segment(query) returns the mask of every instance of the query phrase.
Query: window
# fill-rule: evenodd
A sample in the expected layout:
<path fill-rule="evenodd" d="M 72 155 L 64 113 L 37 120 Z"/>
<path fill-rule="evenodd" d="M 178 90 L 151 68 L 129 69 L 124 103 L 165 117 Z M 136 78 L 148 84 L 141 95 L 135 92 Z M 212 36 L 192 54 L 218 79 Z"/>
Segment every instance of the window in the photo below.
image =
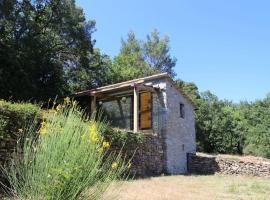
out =
<path fill-rule="evenodd" d="M 180 116 L 181 118 L 185 118 L 185 113 L 184 104 L 182 103 L 180 103 Z"/>
<path fill-rule="evenodd" d="M 106 116 L 107 119 L 113 127 L 116 127 L 129 130 L 133 129 L 132 119 L 133 121 L 133 109 L 132 105 L 133 99 L 130 95 L 125 97 L 112 99 L 107 101 L 105 100 L 99 103 L 98 106 L 103 109 L 102 110 L 102 115 Z"/>

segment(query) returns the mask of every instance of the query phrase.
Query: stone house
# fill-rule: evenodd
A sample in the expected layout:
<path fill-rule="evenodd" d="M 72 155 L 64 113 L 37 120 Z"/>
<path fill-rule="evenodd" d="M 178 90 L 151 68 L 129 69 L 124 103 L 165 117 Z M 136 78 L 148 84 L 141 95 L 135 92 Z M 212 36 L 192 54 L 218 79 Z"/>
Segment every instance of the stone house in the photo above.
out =
<path fill-rule="evenodd" d="M 134 159 L 137 164 L 137 170 L 142 174 L 151 172 L 157 174 L 163 173 L 178 174 L 187 172 L 187 153 L 196 153 L 194 106 L 191 100 L 181 91 L 175 87 L 172 80 L 166 72 L 141 78 L 101 87 L 95 89 L 78 92 L 74 94 L 74 98 L 91 113 L 101 108 L 106 115 L 112 126 L 135 132 L 143 132 L 146 137 L 145 144 L 141 145 L 139 149 L 138 154 Z"/>

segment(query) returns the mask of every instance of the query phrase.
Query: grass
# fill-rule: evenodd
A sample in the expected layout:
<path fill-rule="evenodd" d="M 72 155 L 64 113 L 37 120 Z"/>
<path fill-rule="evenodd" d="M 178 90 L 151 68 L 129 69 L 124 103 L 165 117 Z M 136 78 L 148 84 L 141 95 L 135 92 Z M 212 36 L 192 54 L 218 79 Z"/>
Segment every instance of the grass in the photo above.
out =
<path fill-rule="evenodd" d="M 121 200 L 145 200 L 143 199 L 152 200 L 192 200 L 217 200 L 221 199 L 236 200 L 266 200 L 270 198 L 270 178 L 263 178 L 247 176 L 230 176 L 220 175 L 198 176 L 181 176 L 170 176 L 158 177 L 129 181 L 124 183 L 122 190 L 118 192 Z M 116 195 L 117 184 L 114 184 L 102 199 L 110 199 L 111 195 Z"/>

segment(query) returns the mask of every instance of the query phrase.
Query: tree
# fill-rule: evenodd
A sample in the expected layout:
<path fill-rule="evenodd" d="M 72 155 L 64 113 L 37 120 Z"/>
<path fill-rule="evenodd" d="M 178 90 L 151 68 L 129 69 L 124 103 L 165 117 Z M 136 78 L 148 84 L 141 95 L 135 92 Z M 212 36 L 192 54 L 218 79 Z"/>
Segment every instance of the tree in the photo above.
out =
<path fill-rule="evenodd" d="M 200 95 L 197 85 L 195 83 L 191 83 L 183 81 L 183 80 L 178 79 L 174 81 L 175 85 L 187 95 L 188 95 L 193 102 L 194 103 L 197 105 L 197 101 L 200 99 Z"/>
<path fill-rule="evenodd" d="M 159 33 L 155 30 L 147 36 L 146 41 L 142 41 L 138 40 L 133 32 L 129 32 L 127 40 L 122 40 L 122 45 L 119 54 L 114 58 L 113 63 L 109 72 L 108 75 L 110 77 L 111 83 L 119 82 L 145 76 L 160 72 L 167 72 L 172 78 L 176 75 L 173 69 L 176 63 L 176 59 L 171 57 L 169 53 L 169 39 L 166 35 L 164 38 L 160 38 Z"/>
<path fill-rule="evenodd" d="M 163 38 L 160 38 L 159 33 L 156 29 L 154 31 L 147 35 L 147 39 L 143 44 L 143 51 L 144 59 L 150 67 L 158 71 L 162 72 L 166 72 L 173 78 L 175 77 L 176 73 L 175 73 L 173 68 L 175 67 L 176 63 L 177 60 L 169 54 L 170 49 L 169 44 L 169 38 L 166 34 Z"/>
<path fill-rule="evenodd" d="M 91 35 L 95 28 L 95 21 L 86 21 L 82 9 L 76 7 L 74 0 L 44 0 L 34 1 L 28 0 L 14 1 L 1 1 L 0 14 L 0 98 L 19 100 L 27 100 L 31 99 L 40 100 L 45 100 L 56 95 L 61 95 L 69 91 L 67 82 L 71 83 L 74 79 L 73 75 L 70 79 L 68 75 L 85 68 L 89 67 L 90 57 L 92 53 L 93 42 L 91 39 Z"/>
<path fill-rule="evenodd" d="M 227 102 L 221 101 L 214 95 L 208 91 L 201 94 L 201 99 L 198 100 L 198 109 L 196 112 L 196 122 L 197 138 L 198 146 L 199 150 L 207 152 L 230 153 L 236 153 L 238 149 L 238 142 L 239 138 L 237 134 L 235 134 L 235 125 L 231 114 L 229 110 L 231 103 Z"/>
<path fill-rule="evenodd" d="M 109 78 L 110 76 L 111 83 L 114 83 L 128 80 L 132 79 L 137 78 L 151 74 L 152 71 L 150 67 L 148 66 L 143 57 L 143 54 L 141 42 L 137 40 L 134 33 L 131 31 L 128 35 L 128 39 L 126 41 L 122 39 L 122 46 L 120 50 L 120 52 L 114 59 L 111 69 L 108 73 Z"/>
<path fill-rule="evenodd" d="M 245 143 L 244 150 L 243 150 L 245 154 L 250 154 L 270 158 L 270 103 L 270 99 L 268 95 L 265 99 L 256 101 L 250 105 L 249 104 L 248 116 L 246 116 L 247 124 L 246 138 Z"/>
<path fill-rule="evenodd" d="M 67 73 L 67 76 L 69 80 L 68 83 L 69 89 L 71 93 L 74 92 L 88 89 L 93 88 L 99 87 L 103 85 L 109 84 L 111 81 L 109 76 L 108 75 L 108 70 L 110 70 L 111 62 L 111 61 L 108 55 L 100 53 L 100 50 L 95 48 L 92 54 L 90 52 L 89 55 L 89 64 L 84 67 L 78 67 L 71 70 Z"/>

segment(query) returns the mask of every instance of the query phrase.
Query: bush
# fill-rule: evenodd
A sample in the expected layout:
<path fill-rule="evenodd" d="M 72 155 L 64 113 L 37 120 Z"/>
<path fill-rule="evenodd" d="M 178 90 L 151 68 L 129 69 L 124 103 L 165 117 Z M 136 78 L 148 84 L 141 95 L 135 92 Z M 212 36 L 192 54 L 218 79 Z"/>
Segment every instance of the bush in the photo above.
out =
<path fill-rule="evenodd" d="M 0 100 L 0 139 L 4 139 L 15 138 L 24 128 L 24 127 L 30 125 L 25 123 L 31 123 L 34 118 L 35 117 L 40 118 L 41 114 L 41 109 L 37 106 L 33 104 L 27 103 L 13 103 L 2 100 Z"/>
<path fill-rule="evenodd" d="M 23 143 L 23 148 L 18 147 L 18 151 L 10 169 L 7 173 L 12 186 L 11 191 L 18 199 L 55 199 L 59 200 L 86 199 L 98 199 L 110 184 L 113 181 L 118 178 L 124 178 L 128 167 L 121 158 L 120 154 L 116 155 L 112 154 L 104 156 L 110 144 L 106 141 L 100 134 L 104 128 L 104 123 L 97 122 L 92 119 L 83 118 L 83 114 L 74 102 L 71 102 L 67 99 L 65 104 L 57 106 L 56 110 L 50 110 L 44 118 L 40 126 L 36 123 L 30 126 L 26 131 L 25 137 L 20 138 Z M 23 150 L 23 155 L 19 154 Z"/>
<path fill-rule="evenodd" d="M 130 145 L 135 145 L 139 143 L 142 143 L 144 139 L 144 134 L 142 133 L 134 133 L 130 131 L 122 130 L 124 129 L 114 128 L 110 126 L 107 126 L 104 132 L 102 132 L 102 134 L 106 140 L 110 142 L 112 144 L 119 147 L 124 147 L 122 148 L 128 149 Z"/>
<path fill-rule="evenodd" d="M 259 124 L 249 129 L 246 138 L 246 144 L 244 148 L 244 154 L 249 155 L 259 156 L 261 157 L 270 158 L 270 129 L 268 124 Z"/>

